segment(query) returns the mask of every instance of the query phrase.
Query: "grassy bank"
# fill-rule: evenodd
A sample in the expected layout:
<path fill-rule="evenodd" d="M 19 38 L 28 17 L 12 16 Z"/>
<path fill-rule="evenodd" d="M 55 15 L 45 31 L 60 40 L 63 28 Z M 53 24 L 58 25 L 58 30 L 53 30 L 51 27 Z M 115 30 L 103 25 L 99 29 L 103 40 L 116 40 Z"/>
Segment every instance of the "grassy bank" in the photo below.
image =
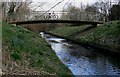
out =
<path fill-rule="evenodd" d="M 74 35 L 75 36 L 83 30 L 89 27 L 92 27 L 89 25 L 85 25 L 87 26 L 82 26 L 68 27 L 62 27 L 55 29 L 49 32 L 60 36 L 62 36 L 68 38 L 70 37 L 71 39 Z"/>
<path fill-rule="evenodd" d="M 120 51 L 120 21 L 110 21 L 112 22 L 108 22 L 102 25 L 98 26 L 97 27 L 86 31 L 81 33 L 79 33 L 82 28 L 80 27 L 69 27 L 59 28 L 54 30 L 49 33 L 51 33 L 61 36 L 66 37 L 70 39 L 74 40 L 78 42 L 82 42 L 83 43 L 92 45 L 103 48 L 108 49 L 114 50 L 116 51 Z M 74 36 L 69 36 L 71 35 L 76 35 Z M 74 32 L 75 31 L 77 32 Z"/>
<path fill-rule="evenodd" d="M 13 74 L 20 75 L 18 74 L 27 75 L 59 75 L 57 76 L 66 75 L 72 75 L 72 74 L 69 69 L 65 67 L 65 66 L 58 58 L 55 53 L 47 43 L 42 39 L 40 35 L 30 31 L 24 28 L 19 26 L 15 26 L 4 23 L 2 25 L 2 34 L 3 38 L 2 45 L 2 49 L 3 61 L 2 59 L 3 67 L 3 74 Z"/>

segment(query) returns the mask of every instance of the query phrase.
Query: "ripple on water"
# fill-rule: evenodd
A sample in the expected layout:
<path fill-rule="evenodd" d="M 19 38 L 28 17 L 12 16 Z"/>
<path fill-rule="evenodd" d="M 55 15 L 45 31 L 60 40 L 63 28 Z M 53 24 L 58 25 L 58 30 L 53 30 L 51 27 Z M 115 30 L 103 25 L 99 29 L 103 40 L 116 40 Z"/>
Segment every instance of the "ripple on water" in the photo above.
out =
<path fill-rule="evenodd" d="M 56 54 L 63 63 L 71 70 L 74 75 L 117 75 L 119 74 L 120 76 L 120 61 L 116 59 L 107 57 L 107 56 L 102 55 L 96 52 L 96 50 L 94 50 L 91 48 L 86 48 L 82 46 L 80 46 L 67 42 L 65 39 L 57 38 L 54 37 L 46 34 L 45 36 L 43 33 L 44 38 L 50 43 L 52 48 L 55 52 Z"/>

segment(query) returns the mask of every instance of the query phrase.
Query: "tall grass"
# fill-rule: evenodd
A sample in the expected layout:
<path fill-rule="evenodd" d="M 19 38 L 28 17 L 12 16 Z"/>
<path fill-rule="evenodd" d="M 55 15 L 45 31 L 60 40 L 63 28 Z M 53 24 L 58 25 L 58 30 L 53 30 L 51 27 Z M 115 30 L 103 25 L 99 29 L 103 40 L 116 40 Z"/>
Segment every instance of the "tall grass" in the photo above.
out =
<path fill-rule="evenodd" d="M 38 74 L 42 74 L 46 75 L 46 74 L 50 75 L 52 74 L 56 75 L 71 74 L 71 73 L 62 63 L 55 54 L 55 53 L 50 47 L 47 42 L 44 41 L 44 39 L 42 39 L 40 35 L 26 29 L 20 26 L 15 26 L 4 23 L 2 24 L 3 36 L 3 65 L 4 69 L 3 71 L 8 74 L 14 74 L 12 73 L 18 74 L 22 74 L 24 70 L 26 70 L 24 74 L 30 74 L 31 71 L 28 70 L 29 69 L 31 68 L 36 70 L 37 71 L 32 71 Z M 10 67 L 9 66 L 12 66 L 13 71 L 9 69 Z M 10 70 L 8 72 L 8 69 Z M 9 58 L 10 56 L 10 60 Z M 7 64 L 8 66 L 6 66 Z"/>

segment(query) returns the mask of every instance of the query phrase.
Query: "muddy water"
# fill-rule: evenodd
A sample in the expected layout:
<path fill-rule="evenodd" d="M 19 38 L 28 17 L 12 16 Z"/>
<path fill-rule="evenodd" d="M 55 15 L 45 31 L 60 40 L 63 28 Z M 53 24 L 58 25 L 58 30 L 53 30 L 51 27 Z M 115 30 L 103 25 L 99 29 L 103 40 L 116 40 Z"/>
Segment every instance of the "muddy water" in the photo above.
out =
<path fill-rule="evenodd" d="M 74 43 L 69 42 L 64 39 L 58 38 L 51 35 L 46 34 L 42 33 L 41 32 L 41 36 L 50 44 L 52 48 L 55 52 L 58 57 L 71 71 L 74 75 L 120 75 L 120 59 L 116 59 L 109 56 L 109 57 L 102 54 L 101 54 L 95 50 L 89 47 L 84 47 Z"/>

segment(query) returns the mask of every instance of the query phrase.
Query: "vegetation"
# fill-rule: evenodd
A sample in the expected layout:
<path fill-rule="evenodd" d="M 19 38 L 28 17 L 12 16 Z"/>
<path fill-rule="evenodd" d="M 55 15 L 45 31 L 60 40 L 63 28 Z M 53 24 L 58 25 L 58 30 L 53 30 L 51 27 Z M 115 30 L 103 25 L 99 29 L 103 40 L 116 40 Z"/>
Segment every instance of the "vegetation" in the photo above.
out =
<path fill-rule="evenodd" d="M 80 32 L 81 32 L 81 30 L 85 29 L 90 26 L 77 26 L 73 27 L 62 27 L 55 29 L 49 32 L 54 33 L 58 35 L 61 35 L 65 37 L 68 37 L 73 36 Z"/>
<path fill-rule="evenodd" d="M 110 8 L 109 17 L 110 20 L 120 20 L 120 10 L 117 9 L 120 9 L 120 0 L 119 3 L 116 5 L 114 5 Z"/>
<path fill-rule="evenodd" d="M 97 27 L 82 33 L 83 34 L 79 34 L 79 33 L 75 36 L 68 36 L 71 35 L 75 35 L 73 34 L 75 33 L 70 31 L 72 30 L 77 32 L 79 30 L 75 30 L 78 28 L 76 27 L 77 28 L 72 27 L 68 28 L 70 27 L 67 27 L 63 29 L 64 28 L 58 29 L 54 29 L 56 30 L 51 31 L 51 33 L 56 34 L 58 34 L 62 36 L 66 36 L 70 39 L 74 40 L 73 39 L 78 42 L 81 42 L 89 44 L 93 44 L 95 46 L 99 46 L 103 48 L 103 47 L 109 49 L 120 51 L 120 40 L 119 42 L 120 38 L 119 40 L 120 36 L 120 21 L 112 21 L 107 23 L 106 23 L 103 25 L 97 26 Z M 66 33 L 64 30 L 68 31 L 66 32 L 69 33 L 70 34 L 66 35 Z"/>
<path fill-rule="evenodd" d="M 8 74 L 25 75 L 59 75 L 57 76 L 66 75 L 72 75 L 72 74 L 58 58 L 55 53 L 47 43 L 42 39 L 40 35 L 30 31 L 22 27 L 18 26 L 11 25 L 4 23 L 2 24 L 3 40 L 3 54 L 3 74 Z"/>
<path fill-rule="evenodd" d="M 16 0 L 14 1 L 10 0 L 10 2 L 2 2 L 1 6 L 2 4 L 2 17 L 3 21 L 7 21 L 8 22 L 12 21 L 23 20 L 27 19 L 29 15 L 28 14 L 30 11 L 29 5 L 32 3 L 31 0 L 27 1 L 29 0 L 25 0 L 25 2 L 20 1 L 22 0 L 18 1 Z"/>
<path fill-rule="evenodd" d="M 117 50 L 120 51 L 120 40 L 119 42 L 120 38 L 119 40 L 120 36 L 120 21 L 112 21 L 114 22 L 109 22 L 103 25 L 96 27 L 96 28 L 89 31 L 81 37 L 76 38 L 79 39 L 80 42 L 81 40 L 90 43 L 88 44 L 93 43 L 95 43 L 93 44 L 98 45 L 109 49 L 109 48 L 113 50 Z"/>

